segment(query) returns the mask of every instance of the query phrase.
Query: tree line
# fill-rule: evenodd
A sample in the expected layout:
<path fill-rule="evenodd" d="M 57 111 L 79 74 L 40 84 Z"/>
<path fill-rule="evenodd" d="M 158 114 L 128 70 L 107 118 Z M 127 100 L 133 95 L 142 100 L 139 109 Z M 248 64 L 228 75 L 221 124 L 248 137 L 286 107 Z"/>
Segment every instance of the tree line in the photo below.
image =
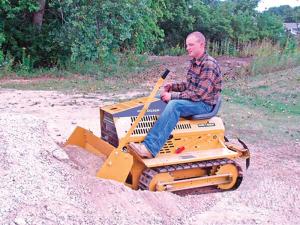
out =
<path fill-rule="evenodd" d="M 282 5 L 284 6 L 274 7 L 269 8 L 267 12 L 279 16 L 283 19 L 285 23 L 300 23 L 300 6 L 296 7 L 291 7 L 288 5 Z"/>
<path fill-rule="evenodd" d="M 228 0 L 224 1 L 216 0 L 62 0 L 0 0 L 0 67 L 10 60 L 16 66 L 21 62 L 26 61 L 31 67 L 40 67 L 63 66 L 68 63 L 73 63 L 85 61 L 94 61 L 104 64 L 114 63 L 115 55 L 128 52 L 143 53 L 150 52 L 158 55 L 162 50 L 176 46 L 184 47 L 184 41 L 187 34 L 192 31 L 197 30 L 203 32 L 210 41 L 217 42 L 227 40 L 238 45 L 248 42 L 269 39 L 274 42 L 283 41 L 286 37 L 283 26 L 284 20 L 290 16 L 290 11 L 272 9 L 261 13 L 255 10 L 260 0 Z"/>

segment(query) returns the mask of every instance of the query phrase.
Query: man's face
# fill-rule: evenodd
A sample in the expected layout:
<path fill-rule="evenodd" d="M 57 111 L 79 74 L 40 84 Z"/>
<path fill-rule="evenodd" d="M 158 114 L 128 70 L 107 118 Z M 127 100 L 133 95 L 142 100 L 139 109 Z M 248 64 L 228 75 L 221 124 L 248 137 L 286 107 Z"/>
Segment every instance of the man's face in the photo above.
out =
<path fill-rule="evenodd" d="M 186 40 L 186 49 L 188 53 L 188 55 L 192 58 L 197 58 L 201 57 L 204 53 L 204 43 L 200 41 L 194 36 L 189 36 Z"/>

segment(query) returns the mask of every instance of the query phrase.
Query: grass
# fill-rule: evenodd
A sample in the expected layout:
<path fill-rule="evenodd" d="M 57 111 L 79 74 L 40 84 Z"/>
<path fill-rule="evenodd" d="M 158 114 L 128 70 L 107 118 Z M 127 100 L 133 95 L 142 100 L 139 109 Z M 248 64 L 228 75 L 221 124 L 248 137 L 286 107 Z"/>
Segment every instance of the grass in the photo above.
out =
<path fill-rule="evenodd" d="M 178 45 L 174 47 L 167 48 L 160 52 L 160 55 L 165 56 L 165 55 L 172 56 L 178 56 L 185 55 L 186 53 L 186 49 L 181 47 Z"/>
<path fill-rule="evenodd" d="M 248 77 L 233 81 L 226 81 L 223 96 L 224 101 L 221 114 L 224 120 L 228 125 L 227 129 L 230 135 L 245 137 L 249 142 L 260 141 L 268 141 L 274 143 L 285 141 L 290 142 L 300 141 L 300 129 L 299 125 L 300 113 L 300 94 L 299 90 L 300 78 L 300 67 L 296 67 L 288 70 Z"/>
<path fill-rule="evenodd" d="M 247 104 L 246 105 L 235 103 L 229 101 L 224 103 L 220 114 L 225 124 L 226 130 L 226 135 L 230 137 L 239 137 L 247 143 L 254 144 L 266 143 L 270 145 L 282 145 L 282 143 L 289 144 L 295 144 L 295 142 L 300 142 L 299 115 L 294 114 L 274 113 L 270 113 L 263 108 L 257 107 L 256 108 L 252 107 Z"/>
<path fill-rule="evenodd" d="M 20 80 L 0 84 L 0 88 L 14 89 L 25 90 L 51 90 L 67 92 L 71 91 L 78 92 L 89 92 L 106 93 L 117 92 L 119 93 L 126 92 L 131 89 L 136 89 L 139 85 L 139 79 L 135 79 L 136 75 L 127 75 L 123 77 L 105 78 L 101 80 L 96 79 L 92 78 L 80 77 L 76 76 L 67 78 L 56 79 L 31 79 L 29 82 Z"/>
<path fill-rule="evenodd" d="M 223 93 L 235 102 L 243 104 L 249 104 L 255 107 L 261 107 L 271 112 L 280 112 L 294 114 L 300 114 L 300 97 L 298 89 L 300 82 L 299 80 L 300 76 L 300 67 L 296 67 L 294 68 L 278 72 L 258 75 L 244 78 L 237 81 L 229 81 L 227 84 L 227 88 L 225 88 Z"/>
<path fill-rule="evenodd" d="M 36 70 L 29 76 L 25 74 L 22 75 L 11 73 L 5 76 L 9 81 L 5 83 L 5 79 L 0 84 L 0 88 L 18 89 L 25 90 L 47 90 L 70 91 L 99 92 L 103 93 L 108 92 L 117 92 L 128 91 L 128 89 L 136 88 L 143 78 L 142 72 L 156 66 L 158 62 L 146 60 L 148 59 L 143 56 L 139 57 L 135 56 L 128 56 L 127 60 L 123 59 L 117 63 L 103 69 L 99 64 L 86 62 L 69 65 L 67 70 L 62 70 L 60 71 L 56 69 L 48 70 Z"/>
<path fill-rule="evenodd" d="M 297 66 L 300 66 L 300 50 L 297 51 L 297 52 L 285 54 L 275 53 L 271 55 L 263 56 L 256 56 L 251 66 L 251 74 L 268 73 L 281 70 Z"/>

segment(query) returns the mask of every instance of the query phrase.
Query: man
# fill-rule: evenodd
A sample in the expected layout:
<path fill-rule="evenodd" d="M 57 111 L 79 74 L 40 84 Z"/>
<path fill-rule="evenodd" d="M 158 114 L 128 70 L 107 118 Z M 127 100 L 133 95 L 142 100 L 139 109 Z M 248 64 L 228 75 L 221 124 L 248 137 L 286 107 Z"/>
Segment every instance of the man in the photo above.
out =
<path fill-rule="evenodd" d="M 161 99 L 168 103 L 165 109 L 159 117 L 153 127 L 147 135 L 143 143 L 137 144 L 132 142 L 128 145 L 139 155 L 145 158 L 151 158 L 155 157 L 168 139 L 172 131 L 181 117 L 188 117 L 194 115 L 207 113 L 211 112 L 220 95 L 222 84 L 222 77 L 219 66 L 215 59 L 214 59 L 205 52 L 205 38 L 201 32 L 193 32 L 187 36 L 186 43 L 186 50 L 191 58 L 191 62 L 185 82 L 166 84 L 161 94 Z"/>

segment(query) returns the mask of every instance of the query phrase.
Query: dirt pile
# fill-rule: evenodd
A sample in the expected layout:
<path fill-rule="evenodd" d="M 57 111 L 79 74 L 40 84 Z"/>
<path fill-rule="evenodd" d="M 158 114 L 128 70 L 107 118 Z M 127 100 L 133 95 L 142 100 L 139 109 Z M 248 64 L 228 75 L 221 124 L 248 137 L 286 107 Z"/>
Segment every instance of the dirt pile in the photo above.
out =
<path fill-rule="evenodd" d="M 221 56 L 223 57 L 218 57 L 217 59 L 221 67 L 221 69 L 224 79 L 235 79 L 241 77 L 250 75 L 252 57 L 243 58 L 233 57 L 229 57 Z"/>
<path fill-rule="evenodd" d="M 81 161 L 83 152 L 72 154 L 72 149 L 68 150 L 70 157 L 56 144 L 49 135 L 46 127 L 46 123 L 34 117 L 28 115 L 8 114 L 2 113 L 0 117 L 0 140 L 1 146 L 0 159 L 0 218 L 1 224 L 129 224 L 180 224 L 188 219 L 186 212 L 191 210 L 186 199 L 170 193 L 156 193 L 133 191 L 121 184 L 112 181 L 98 179 L 89 174 L 88 168 L 85 163 L 94 162 L 98 162 L 98 159 L 92 156 L 85 158 L 86 162 Z M 100 166 L 95 163 L 95 167 Z"/>
<path fill-rule="evenodd" d="M 179 56 L 181 57 L 173 56 L 151 56 L 150 59 L 154 61 L 159 62 L 160 66 L 151 69 L 146 72 L 145 77 L 149 77 L 147 74 L 160 74 L 166 68 L 170 69 L 173 73 L 167 78 L 170 80 L 176 80 L 185 79 L 185 75 L 187 70 L 189 66 L 189 60 L 190 60 L 188 56 Z M 216 58 L 220 66 L 224 79 L 235 79 L 239 77 L 246 76 L 250 74 L 250 70 L 252 58 L 250 57 L 241 58 L 237 57 L 222 56 Z"/>
<path fill-rule="evenodd" d="M 94 178 L 95 171 L 100 166 L 102 159 L 77 149 L 68 149 L 64 151 L 57 145 L 49 134 L 46 123 L 34 116 L 14 113 L 0 113 L 0 120 L 0 224 L 32 224 L 111 224 L 140 224 L 189 224 L 193 225 L 206 224 L 299 224 L 299 204 L 299 176 L 300 172 L 296 155 L 300 146 L 292 146 L 284 148 L 268 148 L 261 146 L 251 146 L 254 151 L 251 170 L 246 175 L 241 187 L 237 191 L 201 194 L 196 190 L 188 195 L 177 195 L 170 193 L 153 193 L 146 191 L 134 191 L 117 182 Z"/>

